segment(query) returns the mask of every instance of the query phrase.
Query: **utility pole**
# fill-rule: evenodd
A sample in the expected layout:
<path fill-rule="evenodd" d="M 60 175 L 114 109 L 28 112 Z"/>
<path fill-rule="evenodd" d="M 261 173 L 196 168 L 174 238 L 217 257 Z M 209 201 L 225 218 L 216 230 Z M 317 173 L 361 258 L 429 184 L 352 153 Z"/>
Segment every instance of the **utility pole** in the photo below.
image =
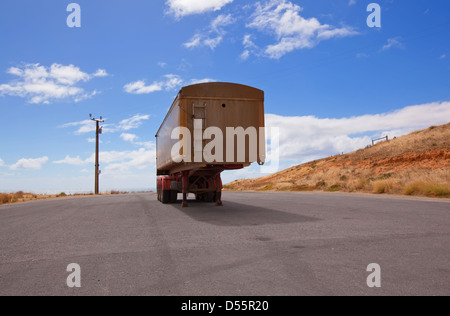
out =
<path fill-rule="evenodd" d="M 92 114 L 90 114 L 90 117 L 92 121 L 96 122 L 96 142 L 95 163 L 95 195 L 99 195 L 99 177 L 100 173 L 99 166 L 99 135 L 102 134 L 102 127 L 100 127 L 100 123 L 104 123 L 104 121 L 102 117 L 100 115 L 100 119 L 96 119 L 92 117 Z"/>

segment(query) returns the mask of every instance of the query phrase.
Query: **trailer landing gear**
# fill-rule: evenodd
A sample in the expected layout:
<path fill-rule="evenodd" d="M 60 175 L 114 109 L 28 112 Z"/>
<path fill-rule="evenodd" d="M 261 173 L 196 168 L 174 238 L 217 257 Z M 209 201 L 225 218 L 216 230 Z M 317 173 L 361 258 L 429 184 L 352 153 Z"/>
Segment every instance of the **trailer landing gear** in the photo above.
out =
<path fill-rule="evenodd" d="M 220 173 L 218 173 L 215 178 L 215 182 L 216 190 L 215 198 L 216 206 L 223 206 L 222 199 L 222 194 L 223 184 L 222 182 Z"/>
<path fill-rule="evenodd" d="M 216 206 L 220 206 L 219 207 L 223 206 L 222 199 L 221 201 L 222 193 L 223 192 L 219 191 L 217 192 L 216 193 Z"/>
<path fill-rule="evenodd" d="M 189 188 L 189 173 L 188 171 L 184 171 L 182 174 L 182 188 L 183 198 L 182 207 L 184 208 L 188 207 L 187 196 L 188 196 Z"/>

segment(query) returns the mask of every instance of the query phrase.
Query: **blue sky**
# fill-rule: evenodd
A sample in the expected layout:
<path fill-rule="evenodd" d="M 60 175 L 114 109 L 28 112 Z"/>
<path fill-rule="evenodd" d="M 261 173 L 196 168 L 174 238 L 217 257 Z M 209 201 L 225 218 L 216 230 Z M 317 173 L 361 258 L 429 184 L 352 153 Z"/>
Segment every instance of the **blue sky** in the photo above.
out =
<path fill-rule="evenodd" d="M 2 0 L 0 4 L 0 97 L 2 145 L 0 151 L 0 191 L 69 192 L 93 191 L 93 171 L 94 133 L 87 121 L 89 113 L 106 118 L 105 132 L 102 136 L 101 189 L 146 189 L 155 187 L 154 136 L 177 92 L 182 86 L 201 81 L 225 81 L 246 84 L 266 91 L 267 125 L 281 128 L 280 150 L 281 168 L 310 160 L 364 147 L 372 138 L 384 135 L 399 136 L 416 129 L 448 122 L 450 117 L 450 26 L 448 1 L 377 1 L 382 9 L 382 28 L 369 28 L 366 22 L 368 1 L 357 0 L 311 1 L 266 0 L 260 1 L 231 0 L 91 1 L 78 0 L 81 10 L 81 28 L 70 28 L 66 25 L 68 0 Z M 238 178 L 262 175 L 257 168 L 225 174 L 225 182 Z"/>

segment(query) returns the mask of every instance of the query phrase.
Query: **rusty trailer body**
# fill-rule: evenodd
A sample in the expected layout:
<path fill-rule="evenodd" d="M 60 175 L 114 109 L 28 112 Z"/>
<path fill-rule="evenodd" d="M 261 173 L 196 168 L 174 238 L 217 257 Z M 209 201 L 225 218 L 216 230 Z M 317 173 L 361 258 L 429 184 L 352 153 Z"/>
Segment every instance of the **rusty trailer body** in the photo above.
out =
<path fill-rule="evenodd" d="M 256 162 L 262 165 L 265 161 L 265 147 L 264 92 L 258 89 L 242 85 L 230 83 L 203 83 L 182 88 L 172 105 L 156 136 L 157 142 L 157 151 L 158 199 L 164 203 L 175 203 L 179 193 L 183 193 L 183 206 L 187 206 L 187 195 L 193 192 L 198 200 L 216 203 L 221 206 L 221 196 L 222 188 L 221 173 L 226 170 L 235 170 L 247 167 Z M 230 129 L 248 132 L 243 139 L 237 135 L 228 133 Z M 211 129 L 220 130 L 222 133 L 210 133 Z M 257 130 L 256 136 L 250 133 L 250 129 Z M 256 149 L 256 153 L 252 152 L 251 148 Z M 183 131 L 191 136 L 186 137 Z M 222 135 L 222 140 L 216 139 Z"/>

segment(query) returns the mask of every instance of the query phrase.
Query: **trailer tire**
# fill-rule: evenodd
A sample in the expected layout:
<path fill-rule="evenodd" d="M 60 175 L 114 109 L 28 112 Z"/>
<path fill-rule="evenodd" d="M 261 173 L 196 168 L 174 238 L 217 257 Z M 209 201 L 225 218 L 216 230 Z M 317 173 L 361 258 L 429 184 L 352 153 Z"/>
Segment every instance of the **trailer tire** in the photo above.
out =
<path fill-rule="evenodd" d="M 170 202 L 171 195 L 171 191 L 167 190 L 163 190 L 162 193 L 162 203 L 165 204 L 169 204 Z"/>
<path fill-rule="evenodd" d="M 174 190 L 170 191 L 170 203 L 174 204 L 177 203 L 178 199 L 178 191 Z"/>
<path fill-rule="evenodd" d="M 204 195 L 205 196 L 204 200 L 206 201 L 204 202 L 210 203 L 215 202 L 216 193 L 214 192 L 209 192 Z"/>

